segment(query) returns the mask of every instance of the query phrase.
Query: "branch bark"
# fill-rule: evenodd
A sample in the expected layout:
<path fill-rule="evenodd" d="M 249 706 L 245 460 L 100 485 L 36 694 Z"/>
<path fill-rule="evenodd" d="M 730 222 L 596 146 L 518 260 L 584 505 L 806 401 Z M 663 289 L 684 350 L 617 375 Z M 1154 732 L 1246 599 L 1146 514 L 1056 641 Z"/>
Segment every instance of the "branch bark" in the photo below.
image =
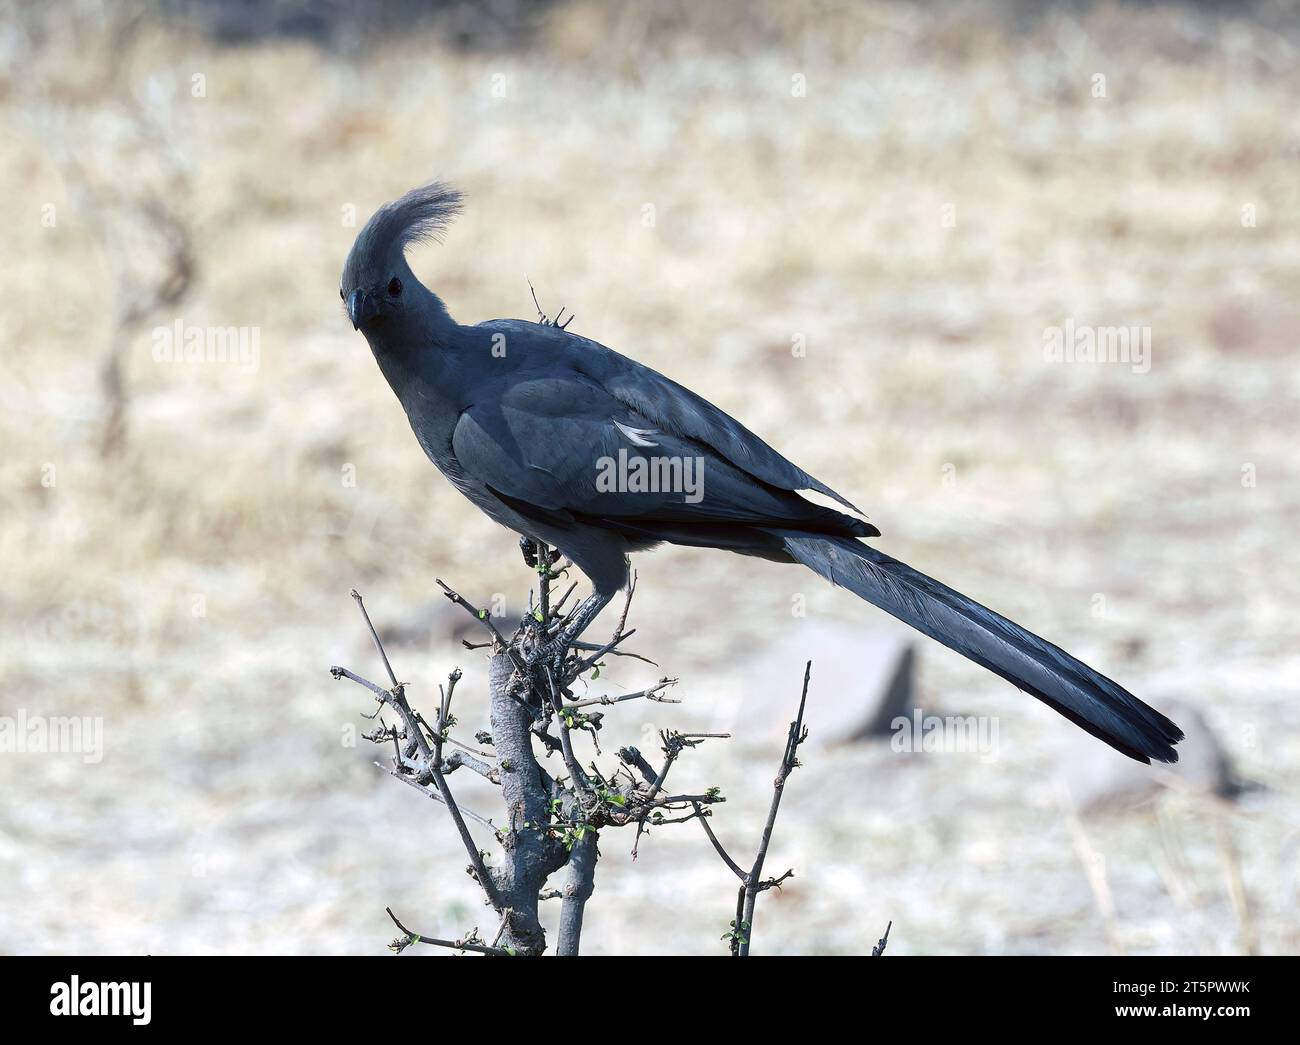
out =
<path fill-rule="evenodd" d="M 586 903 L 594 891 L 594 879 L 597 856 L 598 833 L 594 830 L 588 830 L 574 845 L 568 860 L 568 880 L 563 892 L 558 949 L 559 956 L 576 956 L 579 952 L 579 946 Z"/>
<path fill-rule="evenodd" d="M 507 652 L 495 654 L 489 665 L 490 712 L 492 736 L 498 759 L 508 823 L 502 839 L 507 860 L 492 873 L 501 898 L 504 929 L 500 944 L 522 955 L 541 954 L 545 948 L 545 934 L 538 917 L 539 897 L 548 876 L 563 864 L 566 854 L 562 843 L 549 836 L 551 789 L 540 770 L 531 743 L 532 717 L 525 701 L 516 700 L 512 692 L 515 675 L 513 660 Z"/>

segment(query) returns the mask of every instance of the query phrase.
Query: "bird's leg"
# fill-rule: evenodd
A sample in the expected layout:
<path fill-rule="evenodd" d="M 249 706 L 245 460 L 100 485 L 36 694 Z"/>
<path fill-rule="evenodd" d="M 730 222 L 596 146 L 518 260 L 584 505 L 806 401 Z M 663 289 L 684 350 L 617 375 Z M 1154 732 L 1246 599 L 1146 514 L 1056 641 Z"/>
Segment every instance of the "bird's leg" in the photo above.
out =
<path fill-rule="evenodd" d="M 573 618 L 552 643 L 562 643 L 567 648 L 588 627 L 611 600 L 612 594 L 593 593 L 576 609 Z"/>
<path fill-rule="evenodd" d="M 551 623 L 552 613 L 549 596 L 549 586 L 552 579 L 559 576 L 550 569 L 561 557 L 560 549 L 551 549 L 545 542 L 524 536 L 520 538 L 520 548 L 525 564 L 538 573 L 538 586 L 539 604 L 535 607 L 530 606 L 520 625 L 541 636 L 536 640 L 540 643 Z"/>
<path fill-rule="evenodd" d="M 593 593 L 576 608 L 568 624 L 549 642 L 538 648 L 527 658 L 530 666 L 551 661 L 564 656 L 570 646 L 592 622 L 612 599 L 612 594 Z"/>

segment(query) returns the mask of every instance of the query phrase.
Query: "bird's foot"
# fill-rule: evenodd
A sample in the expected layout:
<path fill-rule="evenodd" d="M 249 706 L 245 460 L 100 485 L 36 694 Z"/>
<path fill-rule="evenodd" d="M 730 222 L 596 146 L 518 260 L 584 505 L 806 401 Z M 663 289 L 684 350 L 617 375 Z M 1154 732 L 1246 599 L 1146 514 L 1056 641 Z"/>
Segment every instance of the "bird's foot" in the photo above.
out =
<path fill-rule="evenodd" d="M 527 671 L 532 677 L 540 682 L 544 691 L 548 690 L 553 693 L 557 686 L 564 687 L 569 683 L 565 670 L 571 668 L 568 663 L 569 647 L 569 640 L 562 634 L 549 641 L 540 644 L 524 655 L 524 664 Z"/>
<path fill-rule="evenodd" d="M 520 536 L 519 545 L 525 565 L 532 569 L 536 569 L 538 563 L 536 542 L 529 538 Z"/>
<path fill-rule="evenodd" d="M 526 537 L 521 537 L 519 543 L 524 562 L 530 569 L 538 570 L 540 561 L 538 552 L 540 547 L 546 551 L 549 566 L 553 566 L 561 557 L 561 552 L 557 549 L 548 549 L 545 545 Z"/>
<path fill-rule="evenodd" d="M 538 645 L 523 658 L 530 671 L 543 665 L 551 666 L 554 678 L 562 678 L 566 659 L 573 644 L 609 601 L 609 596 L 593 594 L 575 609 L 566 625 L 551 639 Z"/>
<path fill-rule="evenodd" d="M 557 639 L 539 645 L 524 655 L 524 663 L 531 672 L 543 666 L 550 666 L 554 674 L 558 675 L 561 668 L 564 656 L 567 651 L 567 646 Z"/>

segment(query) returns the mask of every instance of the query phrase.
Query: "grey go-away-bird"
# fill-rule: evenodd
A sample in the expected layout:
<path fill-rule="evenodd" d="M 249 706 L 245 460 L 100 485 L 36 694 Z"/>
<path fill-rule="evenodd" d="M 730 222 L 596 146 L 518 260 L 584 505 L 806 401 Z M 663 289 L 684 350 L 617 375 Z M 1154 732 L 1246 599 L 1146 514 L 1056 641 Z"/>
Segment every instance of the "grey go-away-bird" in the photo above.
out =
<path fill-rule="evenodd" d="M 789 461 L 717 406 L 646 366 L 553 324 L 504 319 L 467 326 L 456 323 L 439 298 L 416 279 L 404 256 L 410 243 L 440 236 L 462 203 L 458 191 L 434 182 L 380 208 L 357 236 L 342 273 L 341 292 L 351 324 L 363 333 L 426 454 L 451 483 L 492 519 L 567 556 L 589 578 L 594 589 L 542 657 L 574 640 L 629 579 L 629 554 L 667 543 L 724 550 L 806 566 L 1024 690 L 1117 750 L 1139 761 L 1175 762 L 1182 732 L 1173 722 L 1064 650 L 862 541 L 880 534 L 848 500 Z M 813 503 L 800 492 L 817 492 L 839 504 L 843 511 Z M 654 476 L 684 477 L 683 462 L 692 482 L 655 482 Z"/>

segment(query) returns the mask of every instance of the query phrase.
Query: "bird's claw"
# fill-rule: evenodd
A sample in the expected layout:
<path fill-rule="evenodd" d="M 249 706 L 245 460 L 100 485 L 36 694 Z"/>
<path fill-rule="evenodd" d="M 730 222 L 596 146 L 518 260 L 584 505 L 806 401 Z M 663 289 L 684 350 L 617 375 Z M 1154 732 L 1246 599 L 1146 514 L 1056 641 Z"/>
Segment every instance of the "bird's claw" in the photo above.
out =
<path fill-rule="evenodd" d="M 567 648 L 566 644 L 557 639 L 536 647 L 524 655 L 524 664 L 531 673 L 545 667 L 551 668 L 553 678 L 559 679 L 562 675 Z"/>
<path fill-rule="evenodd" d="M 519 538 L 519 545 L 525 565 L 534 570 L 538 564 L 536 545 L 530 538 L 524 537 Z"/>
<path fill-rule="evenodd" d="M 538 543 L 527 537 L 521 537 L 519 543 L 524 562 L 531 569 L 536 570 L 540 564 L 537 552 Z M 560 559 L 562 554 L 559 549 L 548 549 L 548 565 L 553 566 Z"/>

